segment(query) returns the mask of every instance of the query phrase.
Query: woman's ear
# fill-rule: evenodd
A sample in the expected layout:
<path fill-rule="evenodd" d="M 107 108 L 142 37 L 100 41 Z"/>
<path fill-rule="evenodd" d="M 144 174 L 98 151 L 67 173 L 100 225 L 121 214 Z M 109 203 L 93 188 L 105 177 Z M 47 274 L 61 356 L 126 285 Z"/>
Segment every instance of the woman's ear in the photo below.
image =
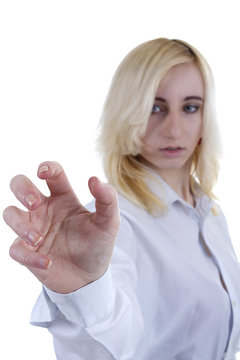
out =
<path fill-rule="evenodd" d="M 202 137 L 201 137 L 198 142 L 198 146 L 200 146 L 202 143 Z"/>

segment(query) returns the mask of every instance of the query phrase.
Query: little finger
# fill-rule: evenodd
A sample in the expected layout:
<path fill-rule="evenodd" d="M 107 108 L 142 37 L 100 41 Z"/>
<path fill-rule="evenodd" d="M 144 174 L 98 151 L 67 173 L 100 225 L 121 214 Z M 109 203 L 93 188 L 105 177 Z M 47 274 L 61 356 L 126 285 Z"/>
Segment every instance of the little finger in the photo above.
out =
<path fill-rule="evenodd" d="M 9 252 L 10 256 L 16 261 L 25 266 L 30 268 L 43 269 L 47 269 L 51 266 L 52 262 L 48 257 L 38 252 L 32 251 L 21 238 L 17 238 L 11 246 Z"/>

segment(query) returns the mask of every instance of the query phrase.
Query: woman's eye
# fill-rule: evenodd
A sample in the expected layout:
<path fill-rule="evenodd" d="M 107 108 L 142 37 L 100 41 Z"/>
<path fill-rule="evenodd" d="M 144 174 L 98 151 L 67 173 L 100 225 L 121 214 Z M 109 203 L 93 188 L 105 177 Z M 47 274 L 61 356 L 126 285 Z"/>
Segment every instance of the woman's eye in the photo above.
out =
<path fill-rule="evenodd" d="M 163 110 L 161 107 L 161 106 L 155 104 L 154 106 L 153 104 L 152 113 L 156 113 L 164 111 Z"/>
<path fill-rule="evenodd" d="M 188 105 L 184 107 L 184 110 L 188 113 L 194 113 L 198 111 L 199 107 L 199 105 Z"/>

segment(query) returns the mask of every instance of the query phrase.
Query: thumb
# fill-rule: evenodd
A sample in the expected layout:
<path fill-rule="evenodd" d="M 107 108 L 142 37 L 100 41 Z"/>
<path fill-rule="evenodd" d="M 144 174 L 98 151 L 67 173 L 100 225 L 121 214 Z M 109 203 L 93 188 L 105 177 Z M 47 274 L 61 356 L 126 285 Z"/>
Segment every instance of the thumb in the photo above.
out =
<path fill-rule="evenodd" d="M 89 185 L 89 189 L 91 193 L 94 197 L 96 201 L 95 202 L 96 211 L 95 216 L 95 223 L 104 226 L 110 226 L 115 225 L 119 226 L 119 214 L 118 201 L 116 189 L 112 186 L 108 184 L 104 184 L 96 177 L 90 177 L 88 185 Z"/>

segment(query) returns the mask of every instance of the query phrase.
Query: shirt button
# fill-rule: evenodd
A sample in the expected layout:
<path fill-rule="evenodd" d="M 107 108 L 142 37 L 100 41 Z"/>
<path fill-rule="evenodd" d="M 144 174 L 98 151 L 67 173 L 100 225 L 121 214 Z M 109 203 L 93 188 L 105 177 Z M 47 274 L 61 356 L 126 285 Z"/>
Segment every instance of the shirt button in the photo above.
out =
<path fill-rule="evenodd" d="M 236 307 L 237 304 L 235 300 L 232 301 L 232 306 L 235 307 Z"/>

